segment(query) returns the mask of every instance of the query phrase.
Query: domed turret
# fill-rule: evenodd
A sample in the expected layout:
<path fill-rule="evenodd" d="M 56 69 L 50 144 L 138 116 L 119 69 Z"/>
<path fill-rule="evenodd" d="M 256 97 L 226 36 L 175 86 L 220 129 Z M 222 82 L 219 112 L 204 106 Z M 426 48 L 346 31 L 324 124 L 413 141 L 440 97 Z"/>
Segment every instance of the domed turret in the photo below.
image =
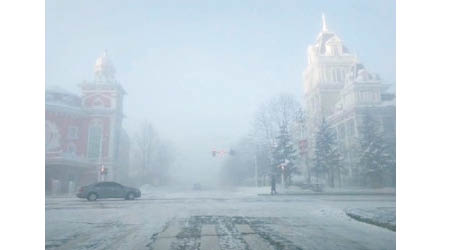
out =
<path fill-rule="evenodd" d="M 104 54 L 98 58 L 97 58 L 94 69 L 95 76 L 95 80 L 99 82 L 114 82 L 115 80 L 115 69 L 110 59 L 107 54 L 107 51 L 105 50 Z"/>

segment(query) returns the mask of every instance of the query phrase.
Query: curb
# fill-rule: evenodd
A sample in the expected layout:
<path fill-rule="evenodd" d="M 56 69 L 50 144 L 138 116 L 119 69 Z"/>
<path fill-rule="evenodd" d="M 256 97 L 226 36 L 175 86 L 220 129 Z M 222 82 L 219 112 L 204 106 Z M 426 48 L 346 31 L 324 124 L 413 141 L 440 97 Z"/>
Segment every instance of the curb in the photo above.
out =
<path fill-rule="evenodd" d="M 345 212 L 347 216 L 358 221 L 369 224 L 377 226 L 396 232 L 396 225 L 395 225 L 388 223 L 384 223 L 380 222 L 367 218 L 362 217 L 358 215 L 354 214 L 350 212 Z"/>

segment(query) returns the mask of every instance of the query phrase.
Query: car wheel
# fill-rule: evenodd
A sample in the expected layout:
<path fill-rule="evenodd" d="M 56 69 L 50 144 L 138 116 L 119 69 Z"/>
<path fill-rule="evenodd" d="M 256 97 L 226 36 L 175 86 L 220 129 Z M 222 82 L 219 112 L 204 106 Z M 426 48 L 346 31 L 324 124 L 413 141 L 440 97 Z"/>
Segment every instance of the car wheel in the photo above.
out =
<path fill-rule="evenodd" d="M 90 193 L 87 198 L 89 201 L 95 201 L 97 198 L 97 194 L 93 193 Z"/>
<path fill-rule="evenodd" d="M 127 194 L 126 199 L 129 200 L 134 200 L 135 198 L 135 194 L 131 192 Z"/>

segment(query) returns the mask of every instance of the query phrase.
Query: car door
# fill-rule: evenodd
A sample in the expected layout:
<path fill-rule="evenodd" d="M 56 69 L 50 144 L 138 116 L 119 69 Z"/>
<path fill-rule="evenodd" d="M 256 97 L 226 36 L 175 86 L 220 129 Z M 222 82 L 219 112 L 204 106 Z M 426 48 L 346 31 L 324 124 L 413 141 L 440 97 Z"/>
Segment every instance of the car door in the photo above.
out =
<path fill-rule="evenodd" d="M 110 183 L 111 191 L 111 197 L 117 198 L 121 198 L 125 196 L 124 191 L 124 187 L 121 185 L 117 183 L 113 182 Z"/>
<path fill-rule="evenodd" d="M 106 198 L 113 198 L 115 197 L 114 193 L 115 193 L 114 187 L 114 183 L 112 182 L 105 182 L 105 186 Z"/>
<path fill-rule="evenodd" d="M 96 184 L 95 188 L 95 192 L 97 193 L 100 198 L 109 198 L 110 194 L 108 182 L 102 182 L 97 184 Z"/>

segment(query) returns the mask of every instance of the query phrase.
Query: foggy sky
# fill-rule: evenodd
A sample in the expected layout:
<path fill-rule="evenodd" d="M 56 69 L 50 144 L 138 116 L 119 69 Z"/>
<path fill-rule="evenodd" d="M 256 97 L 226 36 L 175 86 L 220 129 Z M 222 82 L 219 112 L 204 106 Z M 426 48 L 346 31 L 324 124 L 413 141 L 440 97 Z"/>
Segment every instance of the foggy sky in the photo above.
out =
<path fill-rule="evenodd" d="M 139 122 L 146 119 L 152 123 L 161 136 L 173 142 L 177 148 L 181 171 L 177 171 L 177 176 L 188 175 L 192 181 L 214 180 L 220 166 L 220 160 L 212 158 L 210 152 L 213 147 L 227 149 L 243 135 L 248 132 L 253 114 L 260 103 L 279 93 L 290 93 L 302 98 L 302 73 L 307 64 L 306 52 L 307 46 L 313 43 L 321 28 L 321 12 L 325 13 L 329 30 L 336 32 L 350 50 L 355 52 L 369 70 L 380 75 L 385 83 L 395 83 L 395 1 L 188 1 L 124 1 L 74 1 L 46 0 L 46 85 L 60 85 L 68 90 L 78 93 L 77 84 L 85 80 L 92 80 L 94 61 L 106 48 L 117 70 L 116 76 L 128 94 L 124 100 L 125 126 L 131 138 Z"/>

